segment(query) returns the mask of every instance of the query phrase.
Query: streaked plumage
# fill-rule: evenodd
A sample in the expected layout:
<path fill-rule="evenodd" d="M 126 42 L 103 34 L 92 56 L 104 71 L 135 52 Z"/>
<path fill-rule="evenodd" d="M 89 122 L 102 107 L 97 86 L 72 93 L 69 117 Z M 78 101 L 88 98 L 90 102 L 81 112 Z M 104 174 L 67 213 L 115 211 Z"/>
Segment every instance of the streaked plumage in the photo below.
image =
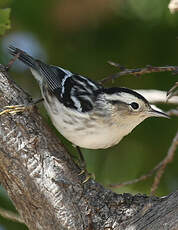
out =
<path fill-rule="evenodd" d="M 123 137 L 129 133 L 141 122 L 148 117 L 155 116 L 159 116 L 166 117 L 166 114 L 153 110 L 146 99 L 141 95 L 134 91 L 126 88 L 105 88 L 99 84 L 85 77 L 73 73 L 60 67 L 46 64 L 33 58 L 23 51 L 10 45 L 9 50 L 13 56 L 19 54 L 18 59 L 28 65 L 36 79 L 39 83 L 44 100 L 44 104 L 53 123 L 57 130 L 65 137 L 74 144 L 81 147 L 92 149 L 107 148 L 118 143 Z"/>

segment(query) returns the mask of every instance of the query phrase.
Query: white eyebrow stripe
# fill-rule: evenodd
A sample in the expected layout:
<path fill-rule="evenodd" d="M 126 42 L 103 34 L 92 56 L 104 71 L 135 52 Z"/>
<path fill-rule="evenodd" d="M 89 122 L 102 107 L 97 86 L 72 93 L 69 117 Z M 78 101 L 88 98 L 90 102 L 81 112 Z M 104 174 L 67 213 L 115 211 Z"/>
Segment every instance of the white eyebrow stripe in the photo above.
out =
<path fill-rule="evenodd" d="M 140 99 L 133 95 L 128 93 L 122 92 L 115 94 L 106 94 L 105 96 L 107 100 L 120 101 L 124 103 L 129 105 L 129 104 L 133 102 L 137 102 L 142 99 Z"/>

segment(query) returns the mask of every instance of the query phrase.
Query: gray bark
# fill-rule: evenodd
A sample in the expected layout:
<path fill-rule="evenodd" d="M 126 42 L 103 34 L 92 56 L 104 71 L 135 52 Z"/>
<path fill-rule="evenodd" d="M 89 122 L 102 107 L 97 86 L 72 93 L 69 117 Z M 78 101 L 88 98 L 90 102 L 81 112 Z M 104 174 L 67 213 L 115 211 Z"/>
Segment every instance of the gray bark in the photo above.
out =
<path fill-rule="evenodd" d="M 85 179 L 85 175 L 79 175 L 80 170 L 62 144 L 59 139 L 44 122 L 36 108 L 33 108 L 22 113 L 14 114 L 3 114 L 0 118 L 0 182 L 8 192 L 9 196 L 28 227 L 32 230 L 86 230 L 111 229 L 115 230 L 132 229 L 144 230 L 153 229 L 178 229 L 178 192 L 175 192 L 164 198 L 150 197 L 145 195 L 117 194 L 105 188 L 92 179 L 88 180 L 85 184 L 81 182 Z M 31 101 L 30 97 L 21 88 L 16 85 L 6 72 L 2 65 L 0 68 L 0 105 L 1 109 L 7 105 L 27 104 Z"/>

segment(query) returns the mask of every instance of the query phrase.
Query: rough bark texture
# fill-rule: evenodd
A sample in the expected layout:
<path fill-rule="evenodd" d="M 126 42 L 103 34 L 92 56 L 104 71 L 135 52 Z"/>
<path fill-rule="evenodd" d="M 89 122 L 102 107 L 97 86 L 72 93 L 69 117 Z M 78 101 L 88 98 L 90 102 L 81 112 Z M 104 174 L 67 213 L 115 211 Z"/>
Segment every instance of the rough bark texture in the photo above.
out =
<path fill-rule="evenodd" d="M 39 114 L 36 108 L 14 115 L 8 114 L 0 115 L 0 181 L 7 191 L 14 204 L 30 230 L 67 230 L 86 230 L 111 229 L 115 230 L 132 229 L 144 230 L 153 229 L 178 229 L 178 191 L 164 198 L 150 197 L 143 195 L 117 194 L 105 188 L 91 179 L 83 185 L 82 182 L 85 178 L 85 175 L 79 175 L 80 170 L 69 155 L 53 132 L 47 127 Z M 0 66 L 0 107 L 8 105 L 24 104 L 30 102 L 30 97 L 10 79 L 2 66 Z"/>

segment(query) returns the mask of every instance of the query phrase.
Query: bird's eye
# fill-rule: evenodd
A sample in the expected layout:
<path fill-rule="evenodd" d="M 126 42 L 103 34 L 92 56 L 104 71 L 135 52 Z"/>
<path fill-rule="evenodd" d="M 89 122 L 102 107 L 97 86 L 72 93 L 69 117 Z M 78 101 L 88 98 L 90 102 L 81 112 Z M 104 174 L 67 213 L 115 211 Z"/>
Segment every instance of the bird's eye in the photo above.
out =
<path fill-rule="evenodd" d="M 139 104 L 135 102 L 133 102 L 129 105 L 133 108 L 131 109 L 137 110 L 139 108 Z"/>

